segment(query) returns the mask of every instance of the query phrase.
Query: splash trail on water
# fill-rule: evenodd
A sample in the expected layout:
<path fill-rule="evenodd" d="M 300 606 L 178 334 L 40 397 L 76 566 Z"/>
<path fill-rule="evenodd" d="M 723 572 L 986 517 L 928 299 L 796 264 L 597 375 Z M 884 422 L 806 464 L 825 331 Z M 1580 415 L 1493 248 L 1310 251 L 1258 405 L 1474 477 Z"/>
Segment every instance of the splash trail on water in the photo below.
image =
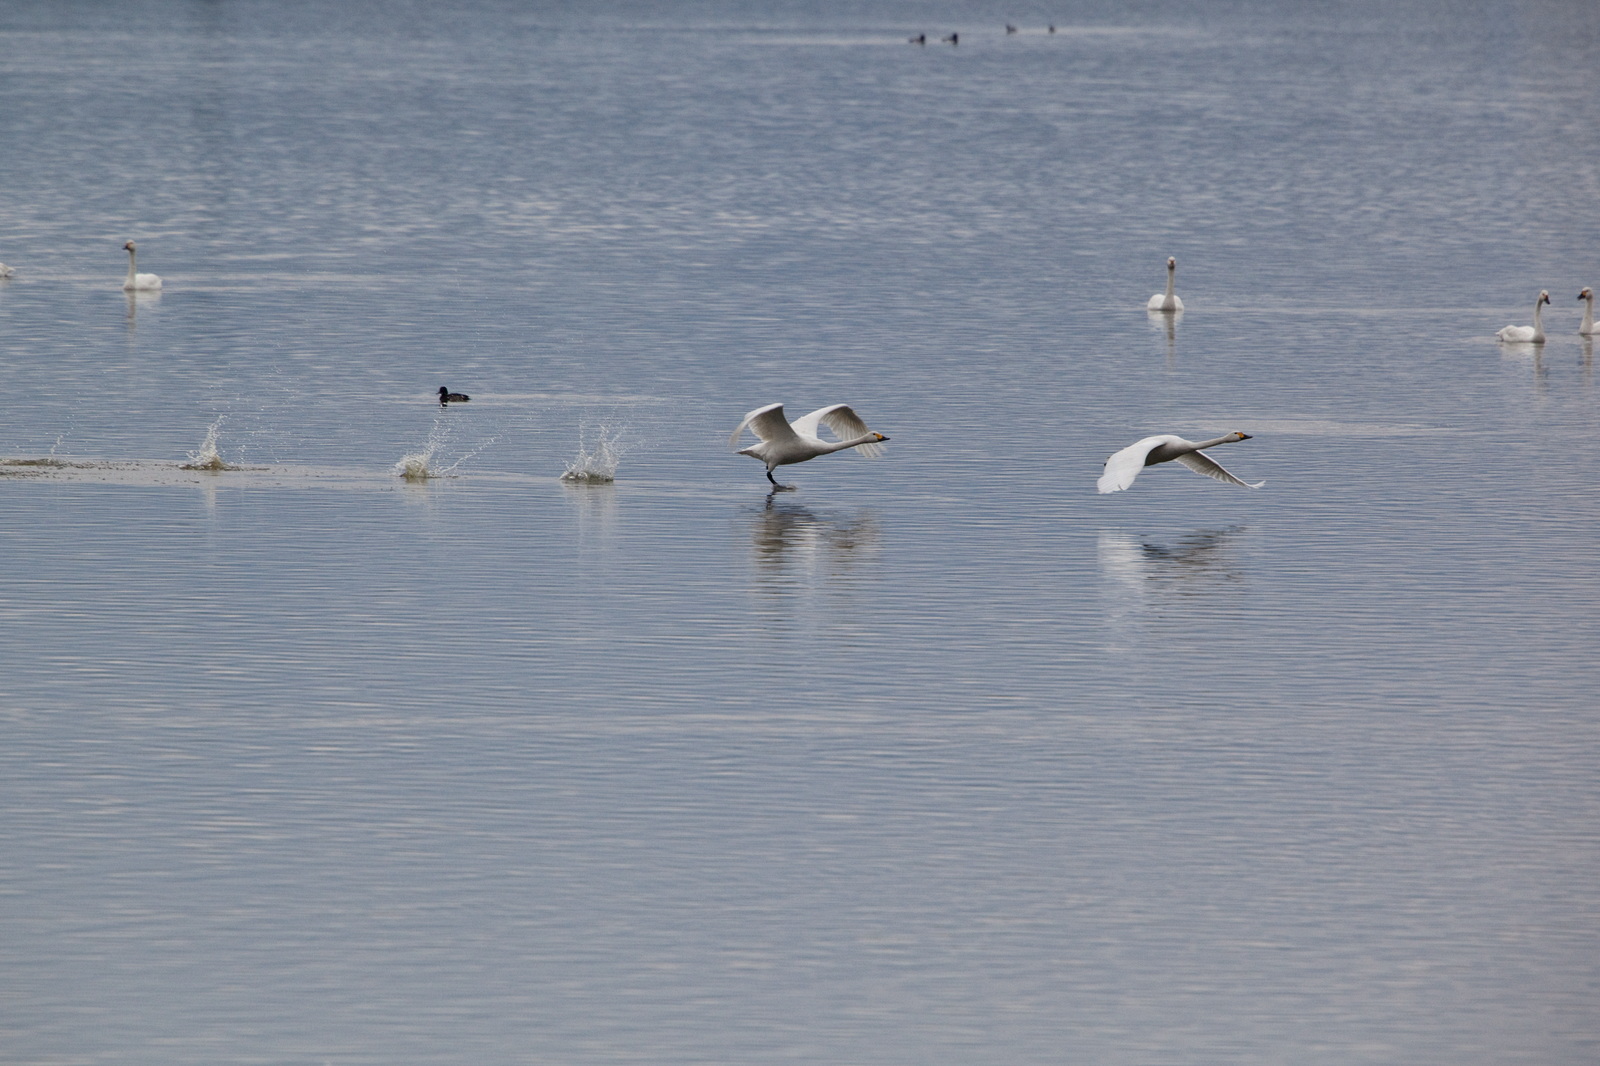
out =
<path fill-rule="evenodd" d="M 419 451 L 406 454 L 395 464 L 394 471 L 398 476 L 409 481 L 421 481 L 449 476 L 463 463 L 479 454 L 499 438 L 493 437 L 486 439 L 445 466 L 435 469 L 435 458 L 450 441 L 451 433 L 449 428 L 442 420 L 436 419 L 427 439 Z"/>
<path fill-rule="evenodd" d="M 579 453 L 560 476 L 561 481 L 572 484 L 609 484 L 614 482 L 617 469 L 621 460 L 633 443 L 624 438 L 628 427 L 602 423 L 593 426 L 585 422 L 580 424 L 580 436 Z"/>
<path fill-rule="evenodd" d="M 220 471 L 238 469 L 223 460 L 218 449 L 218 439 L 221 425 L 226 421 L 227 415 L 218 417 L 208 428 L 204 439 L 198 451 L 190 454 L 188 463 L 181 464 L 181 469 L 190 470 Z"/>

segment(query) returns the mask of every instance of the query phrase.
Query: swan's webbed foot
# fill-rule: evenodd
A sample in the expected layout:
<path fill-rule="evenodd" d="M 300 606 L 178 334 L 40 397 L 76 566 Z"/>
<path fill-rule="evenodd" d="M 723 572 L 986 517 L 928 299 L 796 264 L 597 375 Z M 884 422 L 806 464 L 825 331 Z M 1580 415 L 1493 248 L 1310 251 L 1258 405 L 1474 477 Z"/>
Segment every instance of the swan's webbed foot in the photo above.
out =
<path fill-rule="evenodd" d="M 787 491 L 794 491 L 796 486 L 790 485 L 786 485 L 779 483 L 773 478 L 770 468 L 766 473 L 767 478 L 774 487 L 772 492 Z"/>

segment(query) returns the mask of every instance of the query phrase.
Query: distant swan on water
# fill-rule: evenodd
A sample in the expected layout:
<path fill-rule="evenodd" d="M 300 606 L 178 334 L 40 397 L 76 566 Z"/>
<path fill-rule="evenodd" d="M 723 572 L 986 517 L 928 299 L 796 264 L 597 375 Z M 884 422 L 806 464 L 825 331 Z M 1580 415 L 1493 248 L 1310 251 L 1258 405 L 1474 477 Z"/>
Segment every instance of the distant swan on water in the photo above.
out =
<path fill-rule="evenodd" d="M 1147 311 L 1153 311 L 1172 312 L 1185 310 L 1182 300 L 1175 293 L 1175 279 L 1176 261 L 1174 257 L 1169 257 L 1167 261 L 1167 281 L 1164 293 L 1152 295 L 1147 302 Z"/>
<path fill-rule="evenodd" d="M 449 403 L 458 403 L 467 402 L 471 399 L 467 394 L 450 392 L 446 386 L 441 386 L 438 391 L 439 401 L 441 405 L 446 405 Z"/>
<path fill-rule="evenodd" d="M 1200 454 L 1202 450 L 1228 443 L 1252 439 L 1249 434 L 1234 432 L 1221 437 L 1196 443 L 1174 435 L 1158 435 L 1145 438 L 1110 456 L 1096 485 L 1100 494 L 1106 494 L 1124 490 L 1130 487 L 1143 468 L 1163 462 L 1176 461 L 1196 472 L 1226 483 L 1249 488 L 1258 488 L 1266 483 L 1248 483 L 1236 477 L 1207 456 Z"/>
<path fill-rule="evenodd" d="M 1535 304 L 1532 326 L 1507 326 L 1496 332 L 1497 339 L 1503 342 L 1543 344 L 1547 340 L 1542 325 L 1541 312 L 1542 306 L 1551 302 L 1548 292 L 1542 290 Z"/>
<path fill-rule="evenodd" d="M 1578 331 L 1581 335 L 1590 336 L 1595 335 L 1597 331 L 1595 326 L 1594 313 L 1594 294 L 1592 288 L 1586 286 L 1578 295 L 1578 299 L 1587 302 L 1582 321 Z"/>
<path fill-rule="evenodd" d="M 748 426 L 760 439 L 760 443 L 737 451 L 737 454 L 758 458 L 766 464 L 766 477 L 778 489 L 789 489 L 772 478 L 772 470 L 778 466 L 804 462 L 821 455 L 856 447 L 863 454 L 873 458 L 881 453 L 880 443 L 890 440 L 886 435 L 870 431 L 862 419 L 848 405 L 836 404 L 816 410 L 790 423 L 785 416 L 782 403 L 774 403 L 751 411 L 729 437 L 729 447 L 736 445 L 742 433 Z M 824 424 L 843 439 L 835 442 L 825 441 L 818 436 L 819 427 Z"/>
<path fill-rule="evenodd" d="M 136 244 L 130 240 L 125 243 L 124 248 L 129 254 L 129 264 L 127 276 L 123 287 L 124 291 L 147 291 L 160 290 L 162 286 L 162 280 L 158 275 L 145 273 L 137 273 L 136 266 Z"/>
<path fill-rule="evenodd" d="M 15 269 L 3 263 L 0 263 L 0 279 L 3 279 L 13 277 L 15 273 Z"/>

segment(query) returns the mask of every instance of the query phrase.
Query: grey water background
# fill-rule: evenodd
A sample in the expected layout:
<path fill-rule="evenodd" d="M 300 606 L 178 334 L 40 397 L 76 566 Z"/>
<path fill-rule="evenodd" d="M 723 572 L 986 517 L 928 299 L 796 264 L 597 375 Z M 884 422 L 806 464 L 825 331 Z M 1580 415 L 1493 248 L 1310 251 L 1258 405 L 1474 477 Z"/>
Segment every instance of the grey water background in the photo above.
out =
<path fill-rule="evenodd" d="M 1600 1054 L 1600 777 L 1596 706 L 1600 540 L 1593 343 L 1577 337 L 1577 289 L 1600 283 L 1600 30 L 1591 3 L 535 3 L 21 2 L 0 6 L 0 259 L 18 269 L 0 288 L 0 1060 L 9 1063 L 1593 1063 Z M 841 400 L 893 439 L 883 460 L 836 455 L 779 472 L 799 490 L 768 498 L 759 463 L 729 454 L 724 437 L 748 409 L 780 400 L 796 415 Z M 1254 433 L 1216 455 L 1259 493 L 1156 467 L 1119 496 L 1093 493 L 1103 458 L 1146 433 L 1216 434 Z M 579 448 L 608 436 L 628 447 L 612 487 L 557 482 Z M 1494 342 L 1550 289 L 1543 350 Z M 125 239 L 166 283 L 159 297 L 122 294 Z M 1146 316 L 1166 255 L 1177 256 L 1181 319 Z M 179 471 L 212 426 L 231 473 Z M 435 480 L 402 482 L 394 463 L 432 443 Z M 429 400 L 441 383 L 474 397 L 444 412 Z"/>

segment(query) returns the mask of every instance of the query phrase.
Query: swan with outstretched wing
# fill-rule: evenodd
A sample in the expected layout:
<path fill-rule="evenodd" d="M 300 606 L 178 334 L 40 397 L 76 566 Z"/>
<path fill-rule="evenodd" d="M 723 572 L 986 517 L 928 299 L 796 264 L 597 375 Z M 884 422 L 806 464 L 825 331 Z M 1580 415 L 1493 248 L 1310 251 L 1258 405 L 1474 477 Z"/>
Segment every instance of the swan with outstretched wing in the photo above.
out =
<path fill-rule="evenodd" d="M 747 427 L 760 439 L 757 444 L 738 450 L 737 454 L 758 458 L 766 464 L 766 477 L 778 489 L 788 489 L 773 478 L 772 471 L 778 466 L 804 462 L 821 455 L 852 448 L 872 458 L 882 454 L 881 444 L 889 440 L 887 436 L 869 430 L 865 422 L 846 404 L 835 404 L 816 410 L 790 423 L 786 418 L 782 403 L 773 403 L 749 412 L 729 437 L 729 446 L 734 447 Z M 822 440 L 819 431 L 825 425 L 840 439 L 833 441 Z"/>
<path fill-rule="evenodd" d="M 1098 491 L 1103 494 L 1125 490 L 1131 486 L 1138 475 L 1145 467 L 1168 461 L 1176 461 L 1193 471 L 1226 483 L 1249 488 L 1259 488 L 1266 482 L 1248 483 L 1235 476 L 1209 457 L 1201 454 L 1203 450 L 1223 444 L 1251 439 L 1250 435 L 1239 431 L 1207 441 L 1195 442 L 1170 434 L 1147 437 L 1113 454 L 1106 462 L 1103 473 L 1097 484 Z"/>

